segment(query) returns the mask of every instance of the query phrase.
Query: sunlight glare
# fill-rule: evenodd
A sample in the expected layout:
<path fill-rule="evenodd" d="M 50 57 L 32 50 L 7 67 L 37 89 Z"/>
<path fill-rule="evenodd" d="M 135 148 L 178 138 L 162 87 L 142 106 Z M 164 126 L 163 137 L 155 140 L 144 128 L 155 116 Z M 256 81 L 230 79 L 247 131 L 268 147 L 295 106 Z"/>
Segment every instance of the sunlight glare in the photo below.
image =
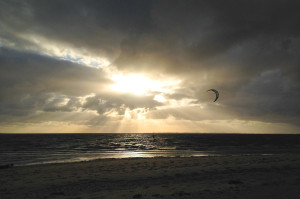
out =
<path fill-rule="evenodd" d="M 115 81 L 115 85 L 114 83 L 110 88 L 115 91 L 127 93 L 130 93 L 138 95 L 148 94 L 150 92 L 164 92 L 162 93 L 170 92 L 170 89 L 168 89 L 170 82 L 167 83 L 165 82 L 158 81 L 152 80 L 142 75 L 133 74 L 128 76 L 120 75 L 114 75 L 112 78 L 113 81 Z"/>

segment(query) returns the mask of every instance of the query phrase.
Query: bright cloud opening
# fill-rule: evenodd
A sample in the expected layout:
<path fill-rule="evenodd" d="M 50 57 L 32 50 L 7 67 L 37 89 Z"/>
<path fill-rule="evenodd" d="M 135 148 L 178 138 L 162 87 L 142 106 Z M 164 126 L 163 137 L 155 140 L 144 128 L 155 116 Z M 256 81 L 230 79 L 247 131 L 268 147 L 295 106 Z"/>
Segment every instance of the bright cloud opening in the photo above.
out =
<path fill-rule="evenodd" d="M 162 103 L 166 101 L 166 100 L 160 93 L 159 95 L 155 95 L 154 97 L 154 101 L 155 100 Z"/>
<path fill-rule="evenodd" d="M 112 75 L 112 80 L 116 82 L 111 87 L 112 90 L 120 92 L 136 94 L 137 95 L 141 95 L 148 94 L 152 92 L 168 93 L 172 93 L 174 88 L 182 81 L 163 81 L 153 80 L 142 75 L 134 74 L 130 74 L 132 75 Z"/>

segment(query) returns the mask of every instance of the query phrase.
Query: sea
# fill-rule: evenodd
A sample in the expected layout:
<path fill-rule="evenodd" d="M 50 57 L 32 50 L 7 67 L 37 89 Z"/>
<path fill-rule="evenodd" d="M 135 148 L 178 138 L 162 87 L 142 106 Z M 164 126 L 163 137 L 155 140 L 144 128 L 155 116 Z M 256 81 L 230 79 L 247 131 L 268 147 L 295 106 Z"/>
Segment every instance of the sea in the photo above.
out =
<path fill-rule="evenodd" d="M 179 133 L 169 134 L 131 134 L 126 133 L 112 134 L 105 134 L 0 134 L 0 165 L 13 164 L 17 166 L 73 162 L 84 161 L 89 161 L 97 159 L 116 158 L 142 158 L 165 157 L 182 157 L 203 156 L 254 155 L 296 154 L 300 154 L 300 135 L 294 134 L 196 134 Z"/>

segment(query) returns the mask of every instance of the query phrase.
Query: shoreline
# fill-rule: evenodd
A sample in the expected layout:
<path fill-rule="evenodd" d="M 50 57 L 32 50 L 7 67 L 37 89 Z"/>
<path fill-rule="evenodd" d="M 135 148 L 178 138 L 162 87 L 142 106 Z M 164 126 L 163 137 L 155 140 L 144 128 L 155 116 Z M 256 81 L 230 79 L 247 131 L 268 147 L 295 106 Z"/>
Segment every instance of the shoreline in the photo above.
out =
<path fill-rule="evenodd" d="M 230 156 L 174 157 L 136 158 L 114 159 L 99 159 L 90 161 L 71 163 L 61 163 L 27 166 L 22 166 L 0 170 L 0 194 L 2 199 L 19 198 L 75 198 L 79 199 L 90 198 L 276 198 L 297 198 L 300 193 L 300 154 L 282 155 L 267 156 L 254 155 Z"/>
<path fill-rule="evenodd" d="M 122 160 L 139 159 L 149 159 L 158 158 L 156 159 L 165 158 L 187 158 L 204 157 L 209 157 L 220 156 L 224 156 L 222 155 L 200 155 L 198 156 L 164 156 L 146 157 L 133 157 L 115 158 L 99 158 L 87 160 L 70 161 L 52 162 L 42 163 L 22 164 L 20 165 L 12 163 L 11 164 L 15 165 L 12 167 L 27 167 L 45 165 L 56 165 L 65 164 L 82 163 L 93 162 L 107 160 Z M 226 156 L 228 155 L 223 155 Z"/>
<path fill-rule="evenodd" d="M 97 161 L 108 160 L 118 160 L 129 159 L 127 160 L 134 159 L 149 159 L 158 158 L 156 159 L 165 158 L 189 158 L 208 157 L 221 157 L 240 156 L 268 156 L 285 155 L 283 154 L 275 154 L 277 153 L 272 154 L 268 153 L 264 154 L 254 154 L 248 153 L 250 154 L 217 154 L 201 155 L 181 156 L 164 156 L 144 157 L 138 157 L 110 158 L 97 158 L 88 160 L 84 160 L 72 161 L 73 160 L 67 161 L 63 161 L 65 160 L 54 162 L 56 161 L 51 162 L 41 163 L 37 163 L 19 164 L 11 163 L 7 164 L 3 164 L 0 166 L 9 165 L 13 164 L 13 167 L 26 167 L 44 165 L 57 165 L 64 164 L 81 163 Z"/>

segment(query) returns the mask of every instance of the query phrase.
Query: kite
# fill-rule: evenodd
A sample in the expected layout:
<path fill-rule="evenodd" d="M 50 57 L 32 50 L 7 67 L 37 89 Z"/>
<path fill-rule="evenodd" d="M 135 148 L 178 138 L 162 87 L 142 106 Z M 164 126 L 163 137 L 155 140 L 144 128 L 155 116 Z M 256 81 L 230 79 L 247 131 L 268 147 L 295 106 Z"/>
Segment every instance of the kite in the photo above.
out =
<path fill-rule="evenodd" d="M 207 89 L 207 93 L 209 91 L 213 91 L 216 95 L 216 97 L 214 101 L 215 103 L 219 97 L 219 92 L 217 90 L 213 89 L 209 89 L 208 91 Z"/>

